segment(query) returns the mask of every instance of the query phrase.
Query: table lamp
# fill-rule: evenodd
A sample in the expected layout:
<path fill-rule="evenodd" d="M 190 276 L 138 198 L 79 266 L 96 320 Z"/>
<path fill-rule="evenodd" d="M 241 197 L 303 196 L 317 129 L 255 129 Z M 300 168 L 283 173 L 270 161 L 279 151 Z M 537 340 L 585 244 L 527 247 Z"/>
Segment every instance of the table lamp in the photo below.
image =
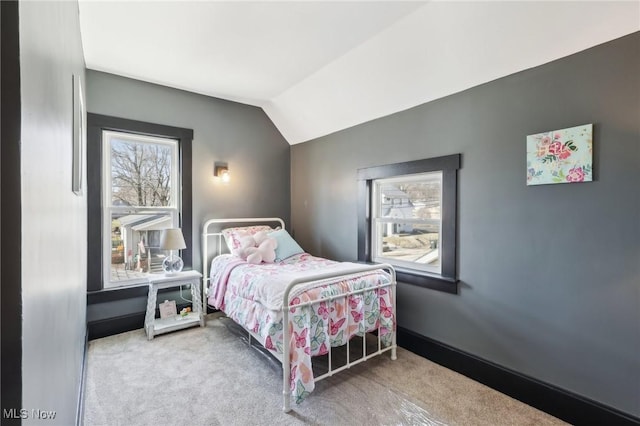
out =
<path fill-rule="evenodd" d="M 169 250 L 169 255 L 164 260 L 162 264 L 163 270 L 165 271 L 165 275 L 170 276 L 182 271 L 184 265 L 182 259 L 176 254 L 174 254 L 174 250 L 179 250 L 187 248 L 185 242 L 182 232 L 180 228 L 171 228 L 163 230 L 160 243 L 160 248 L 163 250 Z"/>

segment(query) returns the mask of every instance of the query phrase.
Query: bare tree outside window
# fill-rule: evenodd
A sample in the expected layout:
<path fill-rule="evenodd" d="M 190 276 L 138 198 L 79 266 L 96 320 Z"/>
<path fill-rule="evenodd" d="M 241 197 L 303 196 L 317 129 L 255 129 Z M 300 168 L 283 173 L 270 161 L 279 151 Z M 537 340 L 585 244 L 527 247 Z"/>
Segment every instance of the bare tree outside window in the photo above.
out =
<path fill-rule="evenodd" d="M 113 139 L 111 145 L 112 202 L 115 205 L 143 206 L 147 207 L 168 206 L 175 200 L 171 200 L 171 171 L 172 160 L 171 155 L 172 151 L 170 147 L 157 144 L 134 143 Z"/>

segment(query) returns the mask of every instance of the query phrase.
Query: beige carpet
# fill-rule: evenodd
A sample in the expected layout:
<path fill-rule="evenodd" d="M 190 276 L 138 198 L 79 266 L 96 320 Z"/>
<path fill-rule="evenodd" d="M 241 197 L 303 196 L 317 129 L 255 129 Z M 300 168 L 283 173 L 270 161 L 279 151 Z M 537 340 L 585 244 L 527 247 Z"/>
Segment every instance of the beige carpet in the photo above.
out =
<path fill-rule="evenodd" d="M 557 419 L 405 350 L 399 348 L 397 361 L 393 361 L 385 354 L 317 383 L 315 391 L 300 405 L 292 404 L 293 409 L 288 415 L 281 411 L 282 401 L 281 370 L 278 363 L 249 345 L 236 333 L 236 329 L 229 319 L 210 315 L 205 328 L 193 328 L 159 336 L 148 342 L 142 329 L 89 342 L 85 390 L 84 425 L 287 425 L 291 424 L 334 425 L 552 425 L 563 423 Z"/>

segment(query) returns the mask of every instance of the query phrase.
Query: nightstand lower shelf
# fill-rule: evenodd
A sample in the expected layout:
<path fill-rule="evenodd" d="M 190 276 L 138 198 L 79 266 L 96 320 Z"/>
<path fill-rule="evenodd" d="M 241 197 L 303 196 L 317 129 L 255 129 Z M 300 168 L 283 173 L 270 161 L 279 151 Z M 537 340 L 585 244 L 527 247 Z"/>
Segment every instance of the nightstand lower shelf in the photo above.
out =
<path fill-rule="evenodd" d="M 190 312 L 188 315 L 183 317 L 179 315 L 173 317 L 161 319 L 155 319 L 153 325 L 154 335 L 165 333 L 193 326 L 197 326 L 201 324 L 200 313 Z"/>

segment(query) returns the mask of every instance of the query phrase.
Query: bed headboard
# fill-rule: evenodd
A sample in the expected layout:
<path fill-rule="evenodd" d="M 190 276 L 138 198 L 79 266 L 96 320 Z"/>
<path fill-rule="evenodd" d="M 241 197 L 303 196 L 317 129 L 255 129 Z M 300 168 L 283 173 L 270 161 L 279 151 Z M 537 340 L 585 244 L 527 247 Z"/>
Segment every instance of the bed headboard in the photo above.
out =
<path fill-rule="evenodd" d="M 283 229 L 285 229 L 284 221 L 281 218 L 271 217 L 265 218 L 241 218 L 211 219 L 206 221 L 203 226 L 202 231 L 202 268 L 204 288 L 206 293 L 207 283 L 209 279 L 208 272 L 209 266 L 213 255 L 218 255 L 223 253 L 224 245 L 221 231 L 226 228 L 234 226 L 251 225 L 270 225 L 277 224 Z M 209 244 L 212 237 L 217 239 L 214 253 L 212 256 L 209 252 Z"/>

